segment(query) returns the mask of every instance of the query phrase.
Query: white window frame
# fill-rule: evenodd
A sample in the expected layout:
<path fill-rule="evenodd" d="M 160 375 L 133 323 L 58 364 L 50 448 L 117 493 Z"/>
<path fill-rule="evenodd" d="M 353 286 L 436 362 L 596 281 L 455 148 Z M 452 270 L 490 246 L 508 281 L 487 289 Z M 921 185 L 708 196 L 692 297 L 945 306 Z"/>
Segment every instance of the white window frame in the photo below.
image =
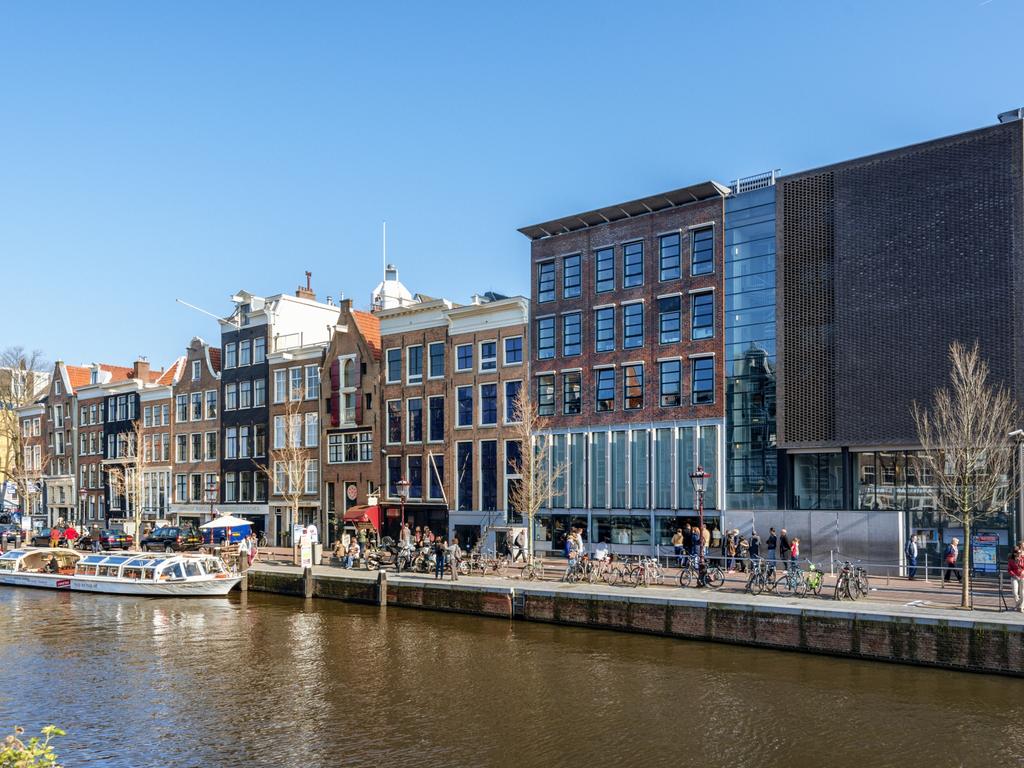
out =
<path fill-rule="evenodd" d="M 498 368 L 498 359 L 499 355 L 498 344 L 498 339 L 487 339 L 479 341 L 477 345 L 477 352 L 478 356 L 477 367 L 478 372 L 483 373 L 494 373 Z M 493 358 L 485 358 L 489 362 L 493 362 L 493 367 L 489 368 L 484 368 L 485 359 L 483 355 L 483 344 L 494 344 L 494 354 Z"/>
<path fill-rule="evenodd" d="M 274 369 L 274 389 L 273 400 L 274 404 L 281 404 L 286 402 L 287 398 L 287 391 L 289 380 L 287 369 L 284 368 Z"/>
<path fill-rule="evenodd" d="M 384 361 L 384 368 L 385 384 L 401 384 L 401 378 L 402 362 L 399 358 L 399 378 L 395 379 L 391 379 L 390 363 L 389 356 L 391 352 L 396 351 L 401 355 L 402 349 L 401 347 L 393 347 L 385 350 Z"/>
<path fill-rule="evenodd" d="M 476 420 L 477 424 L 482 427 L 496 427 L 500 422 L 499 390 L 498 381 L 481 382 L 477 388 L 477 396 L 478 398 Z M 482 389 L 486 386 L 494 386 L 495 390 L 495 421 L 492 423 L 483 423 L 483 404 Z"/>
<path fill-rule="evenodd" d="M 506 337 L 501 340 L 502 354 L 502 367 L 513 366 L 519 366 L 523 364 L 523 360 L 525 360 L 525 348 L 523 344 L 523 337 L 520 333 L 516 335 Z M 507 343 L 518 338 L 520 341 L 520 354 L 522 359 L 517 362 L 509 362 L 507 358 Z"/>
<path fill-rule="evenodd" d="M 425 376 L 424 367 L 428 362 L 424 355 L 425 348 L 423 344 L 413 344 L 405 347 L 404 351 L 405 359 L 405 376 L 407 385 L 418 385 L 422 384 Z M 420 351 L 420 374 L 415 379 L 410 369 L 411 359 L 410 350 L 417 347 Z"/>
<path fill-rule="evenodd" d="M 319 447 L 319 414 L 316 412 L 308 412 L 304 414 L 305 441 L 306 447 Z"/>
<path fill-rule="evenodd" d="M 392 403 L 399 403 L 399 413 L 402 414 L 404 410 L 401 399 L 390 399 L 384 401 L 384 409 L 383 413 L 384 425 L 384 436 L 386 445 L 400 445 L 402 441 L 393 441 L 390 437 L 390 426 L 389 421 L 391 410 L 389 406 Z"/>
<path fill-rule="evenodd" d="M 430 374 L 432 354 L 431 356 L 430 351 L 433 347 L 438 346 L 442 347 L 442 350 L 446 346 L 444 342 L 431 342 L 427 344 L 427 354 L 425 360 L 427 380 L 439 380 L 445 378 L 444 365 L 443 363 L 440 375 L 432 375 Z M 442 357 L 448 357 L 445 353 Z"/>
<path fill-rule="evenodd" d="M 470 342 L 465 344 L 459 344 L 455 345 L 455 355 L 453 363 L 453 370 L 456 372 L 468 372 L 473 370 L 472 362 L 469 367 L 461 367 L 459 361 L 459 355 L 458 353 L 460 349 L 468 346 L 472 351 L 474 345 Z"/>
<path fill-rule="evenodd" d="M 195 382 L 201 380 L 201 361 L 197 360 L 193 360 L 191 368 L 191 381 Z"/>
<path fill-rule="evenodd" d="M 408 444 L 420 444 L 424 442 L 423 433 L 425 423 L 424 412 L 424 397 L 411 397 L 405 400 L 405 442 Z M 411 403 L 415 400 L 420 402 L 420 428 L 421 434 L 419 440 L 413 440 L 411 433 Z"/>
<path fill-rule="evenodd" d="M 507 420 L 509 406 L 508 399 L 508 385 L 514 383 L 518 383 L 521 392 L 524 385 L 523 379 L 511 379 L 509 380 L 504 380 L 501 392 L 502 401 L 501 406 L 501 423 L 508 425 L 521 423 L 522 422 Z"/>

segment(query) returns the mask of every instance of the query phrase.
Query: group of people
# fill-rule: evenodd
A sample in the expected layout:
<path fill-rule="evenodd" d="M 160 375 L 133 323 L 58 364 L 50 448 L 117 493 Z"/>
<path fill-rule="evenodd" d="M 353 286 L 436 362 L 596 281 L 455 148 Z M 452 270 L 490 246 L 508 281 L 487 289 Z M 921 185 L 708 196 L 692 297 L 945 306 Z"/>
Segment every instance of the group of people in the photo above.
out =
<path fill-rule="evenodd" d="M 800 562 L 800 537 L 790 537 L 785 527 L 778 532 L 772 526 L 764 543 L 755 529 L 749 538 L 742 536 L 738 528 L 725 531 L 719 538 L 723 566 L 728 572 L 745 571 L 749 562 L 764 558 L 774 565 L 779 560 L 785 568 Z M 688 524 L 677 530 L 670 541 L 682 567 L 689 558 L 708 557 L 712 536 L 710 529 L 706 525 L 702 528 Z"/>

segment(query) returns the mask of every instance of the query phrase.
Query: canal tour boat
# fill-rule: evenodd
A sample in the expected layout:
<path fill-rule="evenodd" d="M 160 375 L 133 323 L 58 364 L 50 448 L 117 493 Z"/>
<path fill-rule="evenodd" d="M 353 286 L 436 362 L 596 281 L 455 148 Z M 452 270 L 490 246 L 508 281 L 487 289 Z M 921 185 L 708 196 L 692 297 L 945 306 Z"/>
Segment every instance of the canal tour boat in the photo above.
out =
<path fill-rule="evenodd" d="M 153 554 L 136 552 L 116 553 L 109 552 L 88 554 L 64 548 L 26 548 L 12 550 L 0 555 L 0 584 L 75 591 L 157 597 L 224 596 L 241 580 L 241 576 L 229 573 L 220 557 L 203 554 Z"/>

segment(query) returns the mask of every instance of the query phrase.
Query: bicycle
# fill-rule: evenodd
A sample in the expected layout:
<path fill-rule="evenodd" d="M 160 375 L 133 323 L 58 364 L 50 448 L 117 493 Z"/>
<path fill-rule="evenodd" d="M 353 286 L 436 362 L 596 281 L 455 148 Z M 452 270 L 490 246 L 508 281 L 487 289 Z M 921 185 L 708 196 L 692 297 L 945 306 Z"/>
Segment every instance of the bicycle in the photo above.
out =
<path fill-rule="evenodd" d="M 630 569 L 629 575 L 630 581 L 634 587 L 643 586 L 648 586 L 652 584 L 661 584 L 663 579 L 663 574 L 661 568 L 656 559 L 650 558 L 642 558 L 639 562 Z"/>
<path fill-rule="evenodd" d="M 775 585 L 775 592 L 781 596 L 789 596 L 794 595 L 801 598 L 805 596 L 807 592 L 807 583 L 801 570 L 797 564 L 793 564 L 787 569 L 785 573 L 776 580 Z"/>
<path fill-rule="evenodd" d="M 808 563 L 808 570 L 804 572 L 804 579 L 806 586 L 808 592 L 813 592 L 816 596 L 820 596 L 824 581 L 823 574 L 818 565 L 808 560 L 805 561 Z"/>
<path fill-rule="evenodd" d="M 535 556 L 531 555 L 524 566 L 520 576 L 521 579 L 529 580 L 544 579 L 544 566 L 542 561 Z"/>
<path fill-rule="evenodd" d="M 848 561 L 843 561 L 839 568 L 837 575 L 837 580 L 834 592 L 834 599 L 839 600 L 847 599 L 854 600 L 858 599 L 860 592 L 858 588 L 856 576 L 853 565 Z"/>
<path fill-rule="evenodd" d="M 772 592 L 775 588 L 775 583 L 776 573 L 774 564 L 760 558 L 751 561 L 751 566 L 745 590 L 754 595 L 758 595 L 765 591 Z"/>
<path fill-rule="evenodd" d="M 705 560 L 696 565 L 691 558 L 686 567 L 681 570 L 679 576 L 679 583 L 681 587 L 689 587 L 692 583 L 698 587 L 720 588 L 724 583 L 725 579 L 724 573 L 719 566 L 708 564 Z"/>

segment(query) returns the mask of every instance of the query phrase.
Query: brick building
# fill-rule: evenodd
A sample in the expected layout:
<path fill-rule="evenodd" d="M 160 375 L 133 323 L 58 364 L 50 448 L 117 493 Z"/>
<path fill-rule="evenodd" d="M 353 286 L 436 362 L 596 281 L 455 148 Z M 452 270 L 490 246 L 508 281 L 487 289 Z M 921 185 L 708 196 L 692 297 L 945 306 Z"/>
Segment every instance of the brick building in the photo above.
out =
<path fill-rule="evenodd" d="M 724 201 L 730 190 L 712 181 L 673 191 L 520 229 L 531 241 L 532 385 L 540 413 L 549 421 L 541 439 L 549 441 L 552 467 L 565 467 L 558 491 L 538 519 L 536 538 L 538 549 L 559 549 L 569 526 L 583 528 L 586 539 L 608 541 L 613 550 L 643 552 L 668 543 L 678 524 L 694 518 L 694 502 L 689 475 L 699 464 L 718 479 L 724 409 Z M 713 526 L 721 506 L 720 485 L 713 482 L 704 501 Z"/>
<path fill-rule="evenodd" d="M 340 314 L 325 355 L 321 373 L 321 465 L 322 469 L 325 543 L 329 546 L 338 535 L 345 518 L 354 523 L 363 521 L 380 526 L 379 489 L 381 474 L 379 412 L 381 407 L 380 386 L 381 339 L 379 320 L 375 315 L 353 309 L 350 299 L 340 302 Z"/>
<path fill-rule="evenodd" d="M 176 523 L 197 526 L 209 520 L 220 493 L 221 448 L 220 437 L 220 374 L 221 350 L 194 336 L 189 344 L 172 384 L 170 459 L 173 465 L 172 474 L 171 516 Z M 160 454 L 166 462 L 162 431 Z"/>

